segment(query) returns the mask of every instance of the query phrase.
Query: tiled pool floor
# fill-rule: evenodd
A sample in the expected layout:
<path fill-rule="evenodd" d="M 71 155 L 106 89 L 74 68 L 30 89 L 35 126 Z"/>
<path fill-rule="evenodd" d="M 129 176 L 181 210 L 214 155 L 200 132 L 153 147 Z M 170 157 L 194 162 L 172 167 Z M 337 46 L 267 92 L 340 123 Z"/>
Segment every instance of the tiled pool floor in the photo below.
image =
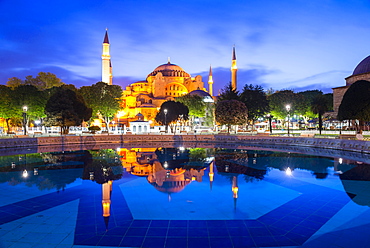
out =
<path fill-rule="evenodd" d="M 185 220 L 180 218 L 181 211 L 178 219 L 164 217 L 152 219 L 140 219 L 140 214 L 136 211 L 136 218 L 132 217 L 134 212 L 127 203 L 130 199 L 124 193 L 125 186 L 141 178 L 127 177 L 112 183 L 110 217 L 102 217 L 102 194 L 101 185 L 88 181 L 81 181 L 73 186 L 59 192 L 46 191 L 42 193 L 36 190 L 19 187 L 19 193 L 11 186 L 2 184 L 0 215 L 0 247 L 100 247 L 196 247 L 370 247 L 370 212 L 368 207 L 355 204 L 345 192 L 336 186 L 330 187 L 323 186 L 316 182 L 308 180 L 300 180 L 294 177 L 286 178 L 275 177 L 271 176 L 263 180 L 268 183 L 299 192 L 298 195 L 277 206 L 272 200 L 274 207 L 257 218 L 235 219 L 220 219 L 208 217 L 202 220 L 198 218 Z M 19 199 L 13 199 L 16 193 Z M 212 208 L 206 204 L 203 208 Z M 9 194 L 10 189 L 15 192 Z"/>

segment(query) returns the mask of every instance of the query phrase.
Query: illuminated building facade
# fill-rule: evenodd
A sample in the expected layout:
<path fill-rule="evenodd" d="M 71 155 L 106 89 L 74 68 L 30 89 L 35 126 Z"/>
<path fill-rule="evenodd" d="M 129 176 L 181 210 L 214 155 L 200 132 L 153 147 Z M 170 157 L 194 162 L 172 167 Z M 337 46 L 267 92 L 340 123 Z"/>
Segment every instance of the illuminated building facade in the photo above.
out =
<path fill-rule="evenodd" d="M 128 125 L 129 122 L 136 120 L 137 114 L 141 113 L 144 117 L 144 121 L 153 121 L 162 103 L 169 100 L 173 100 L 177 97 L 185 95 L 193 91 L 202 91 L 207 92 L 203 81 L 200 75 L 193 77 L 179 66 L 175 64 L 172 64 L 169 59 L 168 62 L 157 67 L 153 71 L 147 75 L 146 79 L 142 81 L 138 81 L 129 85 L 123 90 L 121 110 L 117 115 L 120 125 L 124 124 Z M 106 31 L 103 44 L 102 67 L 102 81 L 112 85 L 112 67 L 110 57 L 108 33 Z M 235 46 L 233 48 L 232 55 L 231 80 L 233 88 L 236 89 L 237 85 L 237 74 Z M 211 97 L 213 97 L 213 86 L 212 69 L 210 68 L 208 83 L 208 91 Z"/>

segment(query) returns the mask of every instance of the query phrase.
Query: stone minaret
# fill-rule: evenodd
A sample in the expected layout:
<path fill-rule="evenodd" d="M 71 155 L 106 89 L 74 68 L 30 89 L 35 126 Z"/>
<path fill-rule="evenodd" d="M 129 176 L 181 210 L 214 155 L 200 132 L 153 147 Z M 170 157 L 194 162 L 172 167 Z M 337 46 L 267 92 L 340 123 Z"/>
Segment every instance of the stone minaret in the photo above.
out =
<path fill-rule="evenodd" d="M 103 43 L 102 62 L 102 82 L 104 82 L 110 85 L 112 85 L 112 69 L 110 55 L 110 47 L 107 29 L 106 31 Z"/>
<path fill-rule="evenodd" d="M 213 79 L 212 72 L 212 68 L 210 65 L 209 78 L 208 82 L 209 88 L 209 93 L 212 97 L 213 95 Z"/>
<path fill-rule="evenodd" d="M 231 82 L 232 88 L 233 90 L 237 90 L 237 69 L 236 60 L 235 45 L 233 48 L 232 54 L 232 58 L 231 75 Z"/>

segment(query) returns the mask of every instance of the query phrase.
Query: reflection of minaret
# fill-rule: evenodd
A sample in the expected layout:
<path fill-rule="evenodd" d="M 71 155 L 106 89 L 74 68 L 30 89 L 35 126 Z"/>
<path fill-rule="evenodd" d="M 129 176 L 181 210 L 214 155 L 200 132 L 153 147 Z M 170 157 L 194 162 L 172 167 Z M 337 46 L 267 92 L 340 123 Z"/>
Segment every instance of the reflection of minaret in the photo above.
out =
<path fill-rule="evenodd" d="M 232 183 L 232 189 L 234 201 L 234 207 L 236 210 L 236 204 L 238 196 L 238 187 L 237 176 L 233 176 Z"/>
<path fill-rule="evenodd" d="M 108 34 L 107 29 L 106 31 L 103 43 L 102 62 L 102 82 L 104 82 L 110 85 L 112 85 L 112 69 L 110 53 L 110 45 L 108 37 Z"/>
<path fill-rule="evenodd" d="M 214 174 L 213 169 L 214 162 L 213 160 L 210 164 L 209 181 L 210 179 L 210 189 L 212 192 L 212 187 L 214 178 Z"/>
<path fill-rule="evenodd" d="M 231 75 L 232 73 L 231 78 L 231 85 L 233 90 L 236 90 L 237 88 L 237 69 L 236 60 L 235 45 L 234 45 L 232 54 L 232 58 Z"/>
<path fill-rule="evenodd" d="M 213 79 L 212 72 L 212 68 L 210 65 L 209 78 L 208 82 L 209 88 L 209 93 L 212 97 L 213 95 Z"/>
<path fill-rule="evenodd" d="M 112 181 L 108 181 L 107 183 L 102 184 L 102 199 L 103 215 L 106 226 L 107 230 L 108 229 L 108 225 L 110 213 L 111 196 L 112 188 Z"/>

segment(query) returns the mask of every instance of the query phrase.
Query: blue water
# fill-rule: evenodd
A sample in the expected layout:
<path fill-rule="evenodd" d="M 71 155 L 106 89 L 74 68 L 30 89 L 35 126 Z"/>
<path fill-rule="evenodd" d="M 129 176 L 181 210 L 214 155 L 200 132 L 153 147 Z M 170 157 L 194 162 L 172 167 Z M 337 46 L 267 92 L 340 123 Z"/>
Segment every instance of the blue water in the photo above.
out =
<path fill-rule="evenodd" d="M 267 149 L 157 148 L 131 148 L 111 149 L 23 154 L 0 157 L 0 247 L 86 247 L 90 246 L 135 247 L 368 247 L 370 243 L 368 232 L 370 225 L 370 170 L 366 158 L 355 161 L 347 158 L 352 154 L 346 154 L 342 157 L 324 157 L 288 152 L 279 152 Z"/>

